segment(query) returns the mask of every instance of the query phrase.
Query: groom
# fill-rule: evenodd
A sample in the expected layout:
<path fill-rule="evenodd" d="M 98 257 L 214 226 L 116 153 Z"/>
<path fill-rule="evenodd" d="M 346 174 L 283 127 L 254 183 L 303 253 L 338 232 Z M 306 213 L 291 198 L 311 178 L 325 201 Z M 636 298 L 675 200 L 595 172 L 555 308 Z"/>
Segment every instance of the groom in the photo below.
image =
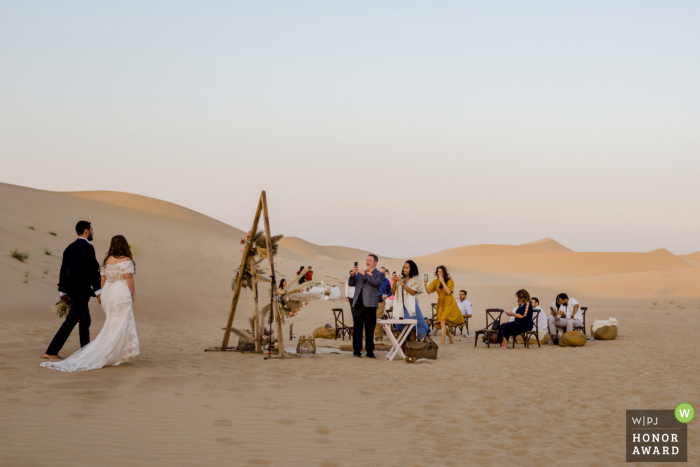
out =
<path fill-rule="evenodd" d="M 95 256 L 95 250 L 91 243 L 94 233 L 90 223 L 86 221 L 81 221 L 76 224 L 77 240 L 68 246 L 64 252 L 59 278 L 58 289 L 62 300 L 70 303 L 70 310 L 64 322 L 50 344 L 44 357 L 53 360 L 62 359 L 57 355 L 75 326 L 79 321 L 79 332 L 81 348 L 90 342 L 89 328 L 91 321 L 88 305 L 89 299 L 95 295 L 100 303 L 101 281 L 99 266 Z"/>
<path fill-rule="evenodd" d="M 355 266 L 348 281 L 349 287 L 355 287 L 352 305 L 352 311 L 354 324 L 353 329 L 353 352 L 355 357 L 361 357 L 363 330 L 365 335 L 365 348 L 367 357 L 375 359 L 373 335 L 377 320 L 376 313 L 378 305 L 378 291 L 385 277 L 383 273 L 376 269 L 378 258 L 375 254 L 369 254 L 366 260 L 366 272 Z"/>

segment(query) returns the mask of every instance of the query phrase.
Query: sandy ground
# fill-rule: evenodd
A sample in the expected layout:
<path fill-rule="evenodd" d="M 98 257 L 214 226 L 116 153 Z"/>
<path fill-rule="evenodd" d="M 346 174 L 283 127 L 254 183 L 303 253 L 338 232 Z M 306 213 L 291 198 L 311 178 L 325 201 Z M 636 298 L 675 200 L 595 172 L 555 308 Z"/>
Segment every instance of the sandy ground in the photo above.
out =
<path fill-rule="evenodd" d="M 415 259 L 424 274 L 442 262 L 449 267 L 458 288 L 467 288 L 476 313 L 470 331 L 484 326 L 484 308 L 513 308 L 515 291 L 523 286 L 547 305 L 563 290 L 589 308 L 587 323 L 613 316 L 621 322 L 617 341 L 597 341 L 580 348 L 488 349 L 465 336 L 439 350 L 439 359 L 429 364 L 407 365 L 401 361 L 355 359 L 349 354 L 319 355 L 312 359 L 264 360 L 260 355 L 203 352 L 203 348 L 220 344 L 231 298 L 230 280 L 240 260 L 238 241 L 241 231 L 199 214 L 165 202 L 121 193 L 53 193 L 0 184 L 0 466 L 135 465 L 421 466 L 448 465 L 577 465 L 602 466 L 625 462 L 625 409 L 673 409 L 680 401 L 700 406 L 696 329 L 700 329 L 700 254 L 676 256 L 663 249 L 647 253 L 576 253 L 550 239 L 521 246 L 468 246 Z M 61 252 L 73 239 L 72 226 L 81 218 L 93 222 L 99 260 L 112 234 L 124 234 L 133 246 L 137 267 L 135 312 L 142 354 L 123 366 L 70 374 L 40 368 L 41 356 L 61 322 L 49 311 L 55 299 Z M 293 238 L 284 240 L 277 261 L 280 276 L 290 278 L 300 264 L 313 265 L 318 278 L 342 285 L 354 259 L 362 262 L 365 252 L 341 247 L 323 247 Z M 297 336 L 333 320 L 330 310 L 343 302 L 313 302 L 292 320 Z M 698 421 L 689 423 L 689 466 L 700 463 Z M 243 327 L 252 309 L 251 293 L 244 293 L 234 325 Z M 105 316 L 95 300 L 91 302 L 93 337 L 98 333 Z M 67 356 L 79 348 L 77 331 L 70 338 L 61 354 Z M 24 264 L 8 256 L 14 248 L 30 253 Z M 397 270 L 404 260 L 381 259 L 391 270 Z M 419 300 L 424 311 L 435 297 L 422 295 Z M 342 341 L 318 341 L 319 345 L 338 346 Z"/>

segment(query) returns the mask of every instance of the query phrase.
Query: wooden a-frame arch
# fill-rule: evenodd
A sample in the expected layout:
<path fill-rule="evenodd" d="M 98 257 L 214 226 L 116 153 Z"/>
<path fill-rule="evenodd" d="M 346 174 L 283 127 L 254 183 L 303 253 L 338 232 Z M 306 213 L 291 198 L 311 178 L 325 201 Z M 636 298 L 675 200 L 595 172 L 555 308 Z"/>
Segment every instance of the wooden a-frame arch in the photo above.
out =
<path fill-rule="evenodd" d="M 284 345 L 284 341 L 282 333 L 281 320 L 278 302 L 275 298 L 277 294 L 275 289 L 276 283 L 274 265 L 274 254 L 272 246 L 272 239 L 266 197 L 266 192 L 262 191 L 252 226 L 250 232 L 251 238 L 257 231 L 261 214 L 263 215 L 264 225 L 268 254 L 271 282 L 271 308 L 270 313 L 273 313 L 276 326 L 276 331 L 278 342 L 278 347 L 279 357 L 285 357 Z M 249 241 L 246 244 L 234 290 L 230 311 L 221 347 L 212 347 L 204 350 L 207 351 L 223 351 L 236 349 L 233 347 L 229 347 L 229 342 L 232 326 L 241 292 L 243 275 L 246 268 L 250 268 L 250 264 L 246 262 L 254 243 Z"/>

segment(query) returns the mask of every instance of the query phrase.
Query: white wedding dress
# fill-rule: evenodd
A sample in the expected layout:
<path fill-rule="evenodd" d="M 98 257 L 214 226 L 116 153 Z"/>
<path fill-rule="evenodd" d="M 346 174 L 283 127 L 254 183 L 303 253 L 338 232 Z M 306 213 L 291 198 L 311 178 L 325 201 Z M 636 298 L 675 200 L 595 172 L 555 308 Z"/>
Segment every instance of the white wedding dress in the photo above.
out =
<path fill-rule="evenodd" d="M 101 304 L 106 316 L 105 322 L 100 332 L 94 340 L 64 360 L 42 363 L 41 366 L 66 372 L 84 371 L 98 369 L 108 365 L 116 366 L 139 354 L 139 343 L 133 314 L 131 294 L 124 275 L 128 273 L 134 274 L 135 269 L 132 260 L 127 260 L 111 265 L 106 265 L 101 268 L 101 275 L 107 277 L 101 293 Z"/>

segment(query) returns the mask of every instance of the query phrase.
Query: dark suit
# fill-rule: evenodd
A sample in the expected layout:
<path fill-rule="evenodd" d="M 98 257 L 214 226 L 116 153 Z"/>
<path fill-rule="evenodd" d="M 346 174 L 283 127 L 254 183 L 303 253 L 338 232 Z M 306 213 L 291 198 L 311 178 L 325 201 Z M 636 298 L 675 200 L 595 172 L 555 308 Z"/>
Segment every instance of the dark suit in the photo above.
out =
<path fill-rule="evenodd" d="M 90 342 L 89 328 L 91 321 L 88 305 L 89 301 L 101 287 L 101 280 L 99 268 L 99 264 L 96 259 L 94 247 L 85 239 L 79 237 L 75 242 L 69 245 L 64 252 L 59 279 L 58 290 L 69 296 L 71 300 L 70 310 L 65 320 L 46 351 L 47 355 L 57 355 L 79 320 L 79 332 L 81 348 Z"/>
<path fill-rule="evenodd" d="M 353 327 L 353 353 L 356 355 L 361 355 L 363 331 L 365 335 L 365 349 L 368 356 L 374 355 L 374 346 L 373 335 L 376 324 L 376 312 L 378 305 L 378 291 L 385 277 L 383 273 L 375 269 L 370 276 L 367 272 L 363 275 L 357 274 L 349 278 L 348 285 L 355 287 L 354 297 L 352 301 L 354 326 Z"/>

